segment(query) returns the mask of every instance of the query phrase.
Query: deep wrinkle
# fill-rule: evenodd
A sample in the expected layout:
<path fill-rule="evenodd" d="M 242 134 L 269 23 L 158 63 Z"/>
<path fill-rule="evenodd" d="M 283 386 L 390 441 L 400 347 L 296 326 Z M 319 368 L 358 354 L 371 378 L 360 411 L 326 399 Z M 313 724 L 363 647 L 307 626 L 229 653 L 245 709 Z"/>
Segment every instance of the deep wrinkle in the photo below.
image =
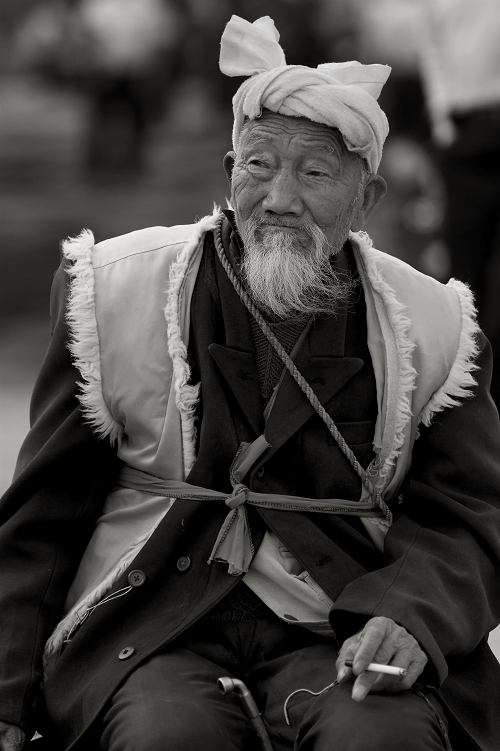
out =
<path fill-rule="evenodd" d="M 291 134 L 288 144 L 281 135 L 272 132 L 266 133 L 264 128 L 264 132 L 250 134 L 247 141 L 244 144 L 244 154 L 247 159 L 253 156 L 272 154 L 274 148 L 278 139 L 281 144 L 287 145 L 292 149 L 295 145 L 300 146 L 307 152 L 304 157 L 305 163 L 308 160 L 314 161 L 314 156 L 319 156 L 322 167 L 331 168 L 331 160 L 326 160 L 321 163 L 321 157 L 325 156 L 335 158 L 335 170 L 341 174 L 344 170 L 344 166 L 342 156 L 342 152 L 338 145 L 334 146 L 320 142 L 315 138 L 309 139 L 302 134 L 298 135 Z"/>
<path fill-rule="evenodd" d="M 239 153 L 242 157 L 236 159 L 237 163 L 258 156 L 267 156 L 272 158 L 276 153 L 303 151 L 298 167 L 305 166 L 310 161 L 312 166 L 314 160 L 318 158 L 318 165 L 330 172 L 331 176 L 344 174 L 346 170 L 344 155 L 348 153 L 344 145 L 339 143 L 342 139 L 335 131 L 325 134 L 332 144 L 319 140 L 316 134 L 296 133 L 286 133 L 274 130 L 271 123 L 259 125 L 258 132 L 250 132 L 247 139 L 241 138 Z"/>
<path fill-rule="evenodd" d="M 342 156 L 349 154 L 339 130 L 317 123 L 313 123 L 305 118 L 282 118 L 282 130 L 289 131 L 290 136 L 294 136 L 294 127 L 288 126 L 288 122 L 295 123 L 299 122 L 301 126 L 301 134 L 306 146 L 309 138 L 311 142 L 309 148 L 316 151 L 322 151 L 338 157 L 340 162 Z M 246 149 L 260 142 L 264 142 L 276 135 L 272 127 L 273 114 L 266 110 L 258 120 L 247 121 L 240 134 L 237 155 L 241 152 L 242 141 L 246 136 Z M 253 127 L 256 123 L 262 127 L 263 132 L 256 132 Z M 270 133 L 267 137 L 265 131 L 266 125 L 270 125 Z M 333 143 L 325 143 L 325 139 Z"/>

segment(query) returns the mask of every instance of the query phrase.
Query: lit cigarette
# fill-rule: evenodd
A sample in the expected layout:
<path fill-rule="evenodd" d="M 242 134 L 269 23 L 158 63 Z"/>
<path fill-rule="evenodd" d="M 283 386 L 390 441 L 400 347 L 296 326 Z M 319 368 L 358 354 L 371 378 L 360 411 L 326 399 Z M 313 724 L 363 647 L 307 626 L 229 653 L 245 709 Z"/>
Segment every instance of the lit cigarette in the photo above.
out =
<path fill-rule="evenodd" d="M 403 668 L 399 667 L 375 663 L 371 663 L 364 669 L 367 671 L 382 673 L 392 675 L 401 676 L 403 677 L 407 675 L 407 670 Z M 346 666 L 352 668 L 353 666 L 353 660 L 346 660 L 345 663 Z"/>

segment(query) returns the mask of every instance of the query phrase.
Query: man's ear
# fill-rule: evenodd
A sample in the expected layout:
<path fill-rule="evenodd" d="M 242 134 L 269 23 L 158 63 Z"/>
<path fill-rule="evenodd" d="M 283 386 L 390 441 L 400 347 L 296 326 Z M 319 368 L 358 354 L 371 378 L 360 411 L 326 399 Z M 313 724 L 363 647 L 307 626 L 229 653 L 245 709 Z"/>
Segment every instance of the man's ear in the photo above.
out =
<path fill-rule="evenodd" d="M 354 232 L 360 231 L 365 225 L 371 215 L 383 198 L 387 189 L 386 181 L 379 175 L 375 174 L 370 179 L 365 188 L 364 193 L 363 201 L 356 211 L 351 224 L 351 230 Z"/>
<path fill-rule="evenodd" d="M 229 151 L 225 156 L 223 160 L 223 164 L 224 170 L 230 186 L 231 188 L 232 171 L 234 166 L 235 158 L 235 154 L 233 151 Z"/>

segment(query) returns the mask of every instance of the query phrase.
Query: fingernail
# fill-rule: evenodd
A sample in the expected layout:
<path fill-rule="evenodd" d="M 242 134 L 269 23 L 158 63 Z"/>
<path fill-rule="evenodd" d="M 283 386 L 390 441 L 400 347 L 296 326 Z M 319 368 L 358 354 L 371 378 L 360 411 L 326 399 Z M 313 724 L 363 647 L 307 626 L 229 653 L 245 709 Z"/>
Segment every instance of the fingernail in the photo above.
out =
<path fill-rule="evenodd" d="M 359 702 L 363 700 L 367 694 L 367 689 L 361 686 L 358 686 L 353 689 L 352 697 L 354 700 Z"/>
<path fill-rule="evenodd" d="M 345 666 L 342 666 L 338 672 L 337 677 L 337 681 L 340 682 L 341 682 L 347 673 L 347 670 Z"/>

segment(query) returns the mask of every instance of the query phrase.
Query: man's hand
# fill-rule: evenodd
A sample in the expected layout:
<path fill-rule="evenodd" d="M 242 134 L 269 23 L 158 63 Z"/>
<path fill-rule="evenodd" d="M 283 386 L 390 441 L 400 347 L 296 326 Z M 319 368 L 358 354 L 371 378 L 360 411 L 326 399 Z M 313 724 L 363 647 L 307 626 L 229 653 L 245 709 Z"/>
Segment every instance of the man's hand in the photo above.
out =
<path fill-rule="evenodd" d="M 338 681 L 343 683 L 356 676 L 353 687 L 352 696 L 357 702 L 363 700 L 369 692 L 387 691 L 398 692 L 409 689 L 422 672 L 427 662 L 427 657 L 415 639 L 402 627 L 398 625 L 391 619 L 384 617 L 376 617 L 369 620 L 358 634 L 347 639 L 342 645 L 336 664 Z M 407 669 L 407 675 L 403 677 L 387 675 L 373 672 L 364 672 L 370 662 L 395 665 Z M 345 660 L 353 660 L 353 669 L 345 666 Z"/>
<path fill-rule="evenodd" d="M 0 751 L 22 751 L 26 738 L 24 732 L 16 726 L 0 721 Z"/>

